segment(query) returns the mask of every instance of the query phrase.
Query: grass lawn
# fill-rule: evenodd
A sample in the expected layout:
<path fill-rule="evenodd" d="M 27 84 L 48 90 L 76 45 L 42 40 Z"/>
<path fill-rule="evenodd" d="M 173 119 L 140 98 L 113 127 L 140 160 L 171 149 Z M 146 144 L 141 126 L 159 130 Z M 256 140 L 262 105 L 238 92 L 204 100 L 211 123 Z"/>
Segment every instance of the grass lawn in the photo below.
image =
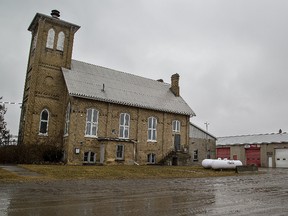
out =
<path fill-rule="evenodd" d="M 199 166 L 78 166 L 56 165 L 20 165 L 20 166 L 35 172 L 42 174 L 42 176 L 32 177 L 25 176 L 25 177 L 18 176 L 7 171 L 0 169 L 0 181 L 21 181 L 38 180 L 83 179 L 152 179 L 175 178 L 186 178 L 209 177 L 225 176 L 236 175 L 235 170 L 223 171 L 216 171 L 209 169 L 205 169 Z"/>

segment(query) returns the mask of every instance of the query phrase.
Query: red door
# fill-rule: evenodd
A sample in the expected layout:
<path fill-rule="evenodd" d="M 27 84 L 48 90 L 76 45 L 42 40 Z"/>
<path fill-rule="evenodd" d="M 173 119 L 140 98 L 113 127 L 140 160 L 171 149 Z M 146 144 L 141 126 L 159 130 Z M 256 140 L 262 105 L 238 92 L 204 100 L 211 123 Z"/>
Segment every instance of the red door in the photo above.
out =
<path fill-rule="evenodd" d="M 217 148 L 217 158 L 225 159 L 224 158 L 230 159 L 230 148 L 228 147 L 224 147 L 226 148 Z"/>
<path fill-rule="evenodd" d="M 257 165 L 255 166 L 259 167 L 261 166 L 260 155 L 260 148 L 248 148 L 245 150 L 246 156 L 246 165 Z"/>

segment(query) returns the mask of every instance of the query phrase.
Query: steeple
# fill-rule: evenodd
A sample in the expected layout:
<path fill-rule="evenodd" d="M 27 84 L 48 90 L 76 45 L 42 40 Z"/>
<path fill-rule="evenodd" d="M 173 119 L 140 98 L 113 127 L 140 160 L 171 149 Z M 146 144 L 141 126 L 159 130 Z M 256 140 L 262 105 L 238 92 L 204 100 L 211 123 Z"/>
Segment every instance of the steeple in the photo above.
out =
<path fill-rule="evenodd" d="M 34 143 L 45 142 L 51 137 L 61 136 L 63 129 L 64 108 L 65 94 L 66 89 L 61 67 L 70 69 L 71 65 L 74 35 L 80 27 L 80 26 L 65 21 L 60 18 L 60 12 L 52 9 L 51 16 L 38 13 L 36 14 L 28 28 L 32 35 L 28 63 L 24 90 L 20 123 L 19 134 L 19 142 L 28 143 Z"/>

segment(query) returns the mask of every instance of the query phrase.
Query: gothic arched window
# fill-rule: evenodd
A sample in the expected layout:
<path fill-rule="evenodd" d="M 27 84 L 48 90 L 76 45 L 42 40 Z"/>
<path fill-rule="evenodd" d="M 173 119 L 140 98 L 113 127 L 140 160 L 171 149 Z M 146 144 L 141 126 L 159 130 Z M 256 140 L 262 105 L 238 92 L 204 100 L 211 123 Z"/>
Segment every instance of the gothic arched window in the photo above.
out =
<path fill-rule="evenodd" d="M 42 110 L 42 111 L 40 115 L 39 131 L 39 134 L 44 135 L 48 135 L 48 127 L 49 117 L 49 113 L 47 109 L 46 109 Z"/>
<path fill-rule="evenodd" d="M 130 119 L 130 115 L 127 113 L 121 113 L 120 115 L 119 132 L 119 138 L 128 139 L 129 137 L 129 133 Z"/>
<path fill-rule="evenodd" d="M 53 28 L 49 29 L 47 38 L 46 47 L 49 48 L 53 49 L 54 45 L 54 42 L 55 32 Z"/>
<path fill-rule="evenodd" d="M 155 142 L 157 139 L 157 119 L 154 117 L 149 117 L 148 120 L 148 141 L 150 141 Z"/>
<path fill-rule="evenodd" d="M 91 109 L 87 109 L 86 118 L 86 123 L 85 136 L 96 137 L 97 137 L 98 125 L 98 121 L 99 111 L 95 109 L 89 108 Z"/>
<path fill-rule="evenodd" d="M 180 133 L 181 124 L 179 120 L 174 120 L 172 123 L 172 132 L 175 133 Z"/>
<path fill-rule="evenodd" d="M 62 31 L 58 34 L 57 47 L 56 49 L 60 51 L 63 51 L 64 49 L 64 45 L 65 35 Z"/>

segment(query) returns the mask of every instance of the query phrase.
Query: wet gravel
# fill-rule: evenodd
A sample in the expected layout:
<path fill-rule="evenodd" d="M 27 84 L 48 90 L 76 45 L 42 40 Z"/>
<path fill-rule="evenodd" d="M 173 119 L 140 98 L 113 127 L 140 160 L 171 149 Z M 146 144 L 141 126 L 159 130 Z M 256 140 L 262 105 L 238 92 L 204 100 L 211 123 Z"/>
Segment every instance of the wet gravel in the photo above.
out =
<path fill-rule="evenodd" d="M 39 215 L 43 216 L 84 215 L 123 215 L 127 216 L 142 215 L 178 215 L 213 215 L 288 215 L 288 169 L 261 169 L 265 174 L 245 175 L 228 177 L 187 179 L 133 180 L 89 180 L 67 181 L 41 182 L 35 182 L 11 184 L 0 184 L 0 216 L 12 216 Z"/>

